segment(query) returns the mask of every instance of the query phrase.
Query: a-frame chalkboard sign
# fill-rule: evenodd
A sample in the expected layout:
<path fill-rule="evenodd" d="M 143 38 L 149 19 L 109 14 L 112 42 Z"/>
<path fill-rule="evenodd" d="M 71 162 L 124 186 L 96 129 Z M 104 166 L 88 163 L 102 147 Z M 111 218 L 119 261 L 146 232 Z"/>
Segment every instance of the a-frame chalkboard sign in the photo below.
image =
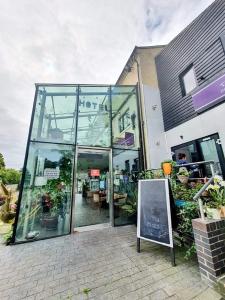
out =
<path fill-rule="evenodd" d="M 175 258 L 173 244 L 172 228 L 170 188 L 168 179 L 148 179 L 146 180 L 139 180 L 138 185 L 138 208 L 137 231 L 137 251 L 140 252 L 140 240 L 142 239 L 170 247 L 171 251 L 171 261 L 173 266 L 175 266 Z"/>

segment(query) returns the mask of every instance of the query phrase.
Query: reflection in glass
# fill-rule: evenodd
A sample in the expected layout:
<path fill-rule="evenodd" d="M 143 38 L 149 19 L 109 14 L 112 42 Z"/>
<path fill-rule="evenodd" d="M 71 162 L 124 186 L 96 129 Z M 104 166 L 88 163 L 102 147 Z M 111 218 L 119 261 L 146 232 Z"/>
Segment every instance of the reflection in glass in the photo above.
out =
<path fill-rule="evenodd" d="M 72 188 L 73 184 L 72 175 L 74 171 L 73 162 L 75 146 L 87 146 L 113 148 L 114 182 L 114 203 L 116 216 L 115 225 L 131 223 L 132 217 L 122 208 L 123 204 L 127 204 L 135 199 L 136 187 L 135 175 L 139 168 L 138 151 L 131 151 L 139 149 L 139 133 L 136 86 L 98 86 L 76 85 L 38 85 L 37 89 L 34 115 L 28 149 L 28 160 L 25 167 L 25 180 L 22 187 L 21 202 L 15 240 L 19 242 L 70 233 L 70 215 L 72 199 Z M 92 149 L 96 159 L 91 159 L 91 154 L 82 161 L 81 152 L 76 162 L 78 169 L 76 173 L 78 192 L 81 201 L 76 201 L 74 217 L 76 226 L 109 222 L 109 204 L 111 200 L 107 182 L 111 176 L 111 170 L 109 170 L 109 153 L 102 154 L 102 159 L 97 160 L 98 149 Z M 89 169 L 98 170 L 100 175 L 89 175 Z M 83 167 L 79 165 L 79 161 L 83 163 Z"/>
<path fill-rule="evenodd" d="M 110 147 L 111 145 L 110 117 L 110 94 L 109 87 L 97 87 L 81 86 L 79 92 L 79 105 L 78 120 L 77 143 L 79 145 L 97 146 L 104 147 Z"/>
<path fill-rule="evenodd" d="M 139 170 L 140 169 L 139 164 L 138 151 L 117 149 L 113 149 L 113 187 L 114 193 L 113 197 L 114 209 L 114 219 L 115 225 L 122 225 L 134 223 L 136 222 L 136 216 L 137 194 L 137 178 Z"/>
<path fill-rule="evenodd" d="M 137 149 L 139 148 L 139 136 L 138 119 L 137 102 L 136 91 L 135 87 L 116 87 L 116 86 L 112 88 L 112 126 L 113 146 L 114 148 Z"/>
<path fill-rule="evenodd" d="M 222 171 L 221 168 L 218 154 L 216 146 L 216 143 L 214 139 L 207 139 L 206 137 L 206 139 L 199 143 L 201 148 L 202 153 L 204 161 L 210 161 L 210 160 L 214 161 L 214 170 L 217 174 L 222 175 Z M 210 166 L 209 164 L 205 166 L 207 176 L 210 177 L 212 176 L 212 172 L 211 171 Z"/>
<path fill-rule="evenodd" d="M 75 143 L 76 110 L 77 88 L 76 86 L 44 86 L 39 86 L 37 92 L 37 101 L 35 111 L 34 120 L 31 139 L 38 141 L 45 141 L 61 143 Z"/>
<path fill-rule="evenodd" d="M 19 217 L 16 233 L 16 241 L 22 241 L 39 239 L 51 236 L 55 236 L 69 233 L 70 229 L 71 202 L 72 192 L 72 180 L 73 160 L 74 150 L 72 146 L 56 145 L 49 144 L 31 143 L 29 153 L 25 176 L 25 180 L 23 188 Z"/>
<path fill-rule="evenodd" d="M 193 65 L 191 68 L 187 70 L 187 72 L 182 76 L 184 77 L 182 77 L 185 90 L 185 95 L 189 93 L 197 86 L 197 82 L 196 80 Z"/>

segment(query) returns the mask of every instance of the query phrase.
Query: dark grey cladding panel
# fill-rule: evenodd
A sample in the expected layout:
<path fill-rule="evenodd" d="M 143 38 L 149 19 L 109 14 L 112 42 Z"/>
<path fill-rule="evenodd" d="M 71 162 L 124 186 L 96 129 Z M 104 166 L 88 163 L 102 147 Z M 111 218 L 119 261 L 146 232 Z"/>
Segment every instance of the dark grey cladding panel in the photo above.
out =
<path fill-rule="evenodd" d="M 195 72 L 199 86 L 205 83 L 212 78 L 218 73 L 225 69 L 225 38 L 221 39 L 225 34 L 225 0 L 216 0 L 199 16 L 188 26 L 166 47 L 162 51 L 156 58 L 156 62 L 162 106 L 165 130 L 168 130 L 189 120 L 197 115 L 193 108 L 191 94 L 183 97 L 181 90 L 179 76 L 190 64 L 194 65 Z M 203 75 L 204 79 L 201 78 Z"/>

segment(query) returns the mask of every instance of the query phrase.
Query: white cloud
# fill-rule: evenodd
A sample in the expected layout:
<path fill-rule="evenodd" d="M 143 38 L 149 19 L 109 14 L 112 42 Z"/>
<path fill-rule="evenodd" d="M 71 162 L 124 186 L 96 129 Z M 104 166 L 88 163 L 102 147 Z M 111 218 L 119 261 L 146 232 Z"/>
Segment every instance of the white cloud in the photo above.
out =
<path fill-rule="evenodd" d="M 163 44 L 168 42 L 199 14 L 206 7 L 210 4 L 212 0 L 125 0 L 62 0 L 22 0 L 18 1 L 10 0 L 0 0 L 0 86 L 1 90 L 0 107 L 0 150 L 6 158 L 7 167 L 22 167 L 34 93 L 34 82 L 71 83 L 114 83 L 119 75 L 126 61 L 135 45 Z"/>

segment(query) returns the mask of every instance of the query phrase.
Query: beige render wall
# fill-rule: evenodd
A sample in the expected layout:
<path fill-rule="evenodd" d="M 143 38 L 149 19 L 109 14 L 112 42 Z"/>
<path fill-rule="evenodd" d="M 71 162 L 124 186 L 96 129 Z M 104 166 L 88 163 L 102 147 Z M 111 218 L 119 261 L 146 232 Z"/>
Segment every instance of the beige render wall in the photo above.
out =
<path fill-rule="evenodd" d="M 137 69 L 137 65 L 135 61 L 131 68 L 131 71 L 127 73 L 116 83 L 119 85 L 136 85 L 138 81 Z"/>
<path fill-rule="evenodd" d="M 139 48 L 137 47 L 135 52 L 134 55 L 136 55 L 138 61 L 140 66 L 140 72 L 142 84 L 150 85 L 150 86 L 154 87 L 158 87 L 157 75 L 156 73 L 155 58 L 161 51 L 164 48 L 161 46 L 159 47 L 154 47 L 150 48 L 148 47 L 144 48 Z M 138 81 L 137 66 L 135 60 L 131 67 L 131 71 L 127 72 L 123 71 L 123 75 L 120 80 L 116 81 L 118 85 L 136 85 Z"/>
<path fill-rule="evenodd" d="M 139 69 L 141 96 L 141 103 L 142 107 L 141 107 L 143 118 L 143 126 L 145 143 L 145 147 L 147 167 L 149 170 L 151 167 L 151 162 L 150 155 L 151 155 L 149 146 L 151 141 L 149 141 L 151 134 L 148 130 L 148 122 L 151 121 L 146 119 L 146 110 L 145 112 L 146 106 L 145 101 L 150 99 L 144 99 L 144 92 L 143 90 L 144 86 L 150 87 L 150 88 L 158 90 L 158 83 L 155 62 L 155 57 L 160 53 L 163 48 L 162 46 L 158 47 L 137 47 L 134 54 L 139 64 Z M 133 85 L 137 84 L 138 80 L 138 76 L 137 65 L 136 61 L 133 60 L 134 62 L 131 67 L 131 71 L 129 72 L 123 71 L 121 78 L 117 82 L 118 85 Z"/>
<path fill-rule="evenodd" d="M 158 88 L 158 83 L 156 69 L 155 61 L 155 57 L 160 53 L 163 48 L 164 47 L 158 47 L 156 48 L 140 48 L 138 49 L 138 53 L 140 68 L 141 74 L 142 84 L 152 86 L 150 87 Z"/>

